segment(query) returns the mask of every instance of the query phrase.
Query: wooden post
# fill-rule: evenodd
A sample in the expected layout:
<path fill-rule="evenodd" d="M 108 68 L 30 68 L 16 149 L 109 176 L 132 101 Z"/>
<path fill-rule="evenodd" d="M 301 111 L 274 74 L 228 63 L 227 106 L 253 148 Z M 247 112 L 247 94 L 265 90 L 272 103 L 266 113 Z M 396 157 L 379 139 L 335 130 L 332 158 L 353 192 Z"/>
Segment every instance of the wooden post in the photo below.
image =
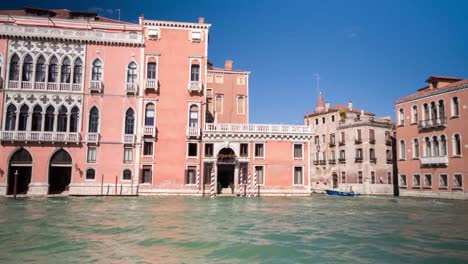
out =
<path fill-rule="evenodd" d="M 115 179 L 115 194 L 117 197 L 117 186 L 118 176 L 116 176 Z"/>
<path fill-rule="evenodd" d="M 133 195 L 133 177 L 132 175 L 131 182 L 131 195 Z"/>
<path fill-rule="evenodd" d="M 17 198 L 16 199 L 17 194 L 17 185 L 18 175 L 18 171 L 16 170 L 14 174 L 14 187 L 13 194 L 15 201 Z"/>
<path fill-rule="evenodd" d="M 101 196 L 103 196 L 103 188 L 104 178 L 104 174 L 102 174 L 101 181 Z"/>

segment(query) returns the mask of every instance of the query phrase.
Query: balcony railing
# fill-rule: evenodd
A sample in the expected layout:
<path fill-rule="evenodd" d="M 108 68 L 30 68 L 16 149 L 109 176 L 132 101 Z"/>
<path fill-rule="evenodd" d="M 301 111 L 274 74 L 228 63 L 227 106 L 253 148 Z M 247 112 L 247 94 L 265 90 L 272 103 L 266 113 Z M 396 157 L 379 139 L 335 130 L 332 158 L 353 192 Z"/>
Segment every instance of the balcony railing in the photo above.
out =
<path fill-rule="evenodd" d="M 60 91 L 71 91 L 71 89 L 72 87 L 70 83 L 60 83 Z"/>
<path fill-rule="evenodd" d="M 339 158 L 338 161 L 338 163 L 343 164 L 347 163 L 346 162 L 346 159 L 344 158 Z"/>
<path fill-rule="evenodd" d="M 419 130 L 426 130 L 431 129 L 442 128 L 446 126 L 446 117 L 440 117 L 442 118 L 438 118 L 426 120 L 420 120 L 418 126 Z"/>
<path fill-rule="evenodd" d="M 102 93 L 100 92 L 102 92 L 103 84 L 102 86 L 102 81 L 99 81 L 94 80 L 90 81 L 90 92 Z"/>
<path fill-rule="evenodd" d="M 153 126 L 144 126 L 143 131 L 143 135 L 146 136 L 150 136 L 154 137 L 155 135 L 155 127 Z"/>
<path fill-rule="evenodd" d="M 126 144 L 134 144 L 135 142 L 135 135 L 131 134 L 124 134 L 123 137 L 123 143 Z"/>
<path fill-rule="evenodd" d="M 370 163 L 376 164 L 377 159 L 375 158 L 370 158 Z"/>
<path fill-rule="evenodd" d="M 138 84 L 136 83 L 126 83 L 126 93 L 129 94 L 136 94 L 138 89 Z"/>
<path fill-rule="evenodd" d="M 99 143 L 100 137 L 99 133 L 87 133 L 86 136 L 86 142 L 88 143 L 92 143 L 96 144 Z"/>
<path fill-rule="evenodd" d="M 35 142 L 56 142 L 75 143 L 79 143 L 81 139 L 80 134 L 76 132 L 47 132 L 25 131 L 0 131 L 0 141 L 12 141 Z"/>
<path fill-rule="evenodd" d="M 328 163 L 332 165 L 336 164 L 336 160 L 334 159 L 330 159 L 329 158 Z"/>
<path fill-rule="evenodd" d="M 336 146 L 335 142 L 330 142 L 329 145 L 329 147 L 335 147 Z"/>
<path fill-rule="evenodd" d="M 370 138 L 369 141 L 370 144 L 375 144 L 376 142 L 375 138 Z"/>
<path fill-rule="evenodd" d="M 447 166 L 448 164 L 448 156 L 435 156 L 431 157 L 422 157 L 421 160 L 421 165 L 424 166 Z"/>
<path fill-rule="evenodd" d="M 393 163 L 393 159 L 391 158 L 387 158 L 386 161 L 387 164 L 392 164 Z"/>
<path fill-rule="evenodd" d="M 391 146 L 392 144 L 392 140 L 388 138 L 386 138 L 385 141 L 385 145 L 387 146 Z"/>
<path fill-rule="evenodd" d="M 200 81 L 191 81 L 189 82 L 189 86 L 188 90 L 191 92 L 201 92 L 202 90 L 202 82 Z"/>
<path fill-rule="evenodd" d="M 158 86 L 157 81 L 156 79 L 146 79 L 145 82 L 145 89 L 151 89 L 158 90 Z"/>
<path fill-rule="evenodd" d="M 32 89 L 33 85 L 33 83 L 29 81 L 23 81 L 21 84 L 21 89 L 28 89 L 28 90 Z"/>
<path fill-rule="evenodd" d="M 319 165 L 319 161 L 318 160 L 314 160 L 313 163 L 313 165 Z"/>
<path fill-rule="evenodd" d="M 339 144 L 339 146 L 344 146 L 345 144 L 345 142 L 344 141 L 340 141 Z"/>
<path fill-rule="evenodd" d="M 358 157 L 356 158 L 355 159 L 355 163 L 362 163 L 363 162 L 363 158 L 362 157 Z"/>
<path fill-rule="evenodd" d="M 355 139 L 355 144 L 362 144 L 362 139 Z"/>
<path fill-rule="evenodd" d="M 326 165 L 326 160 L 320 160 L 319 163 L 321 165 Z"/>
<path fill-rule="evenodd" d="M 188 127 L 187 130 L 186 134 L 187 138 L 199 138 L 201 133 L 200 128 L 196 127 Z"/>
<path fill-rule="evenodd" d="M 57 83 L 48 83 L 47 86 L 47 90 L 50 91 L 58 91 L 59 89 L 59 84 Z"/>
<path fill-rule="evenodd" d="M 210 132 L 224 132 L 228 133 L 233 132 L 243 133 L 241 132 L 250 133 L 269 133 L 273 134 L 277 133 L 300 134 L 311 134 L 311 127 L 307 126 L 295 125 L 271 125 L 265 124 L 267 125 L 259 124 L 229 124 L 209 123 L 205 125 L 205 131 Z"/>

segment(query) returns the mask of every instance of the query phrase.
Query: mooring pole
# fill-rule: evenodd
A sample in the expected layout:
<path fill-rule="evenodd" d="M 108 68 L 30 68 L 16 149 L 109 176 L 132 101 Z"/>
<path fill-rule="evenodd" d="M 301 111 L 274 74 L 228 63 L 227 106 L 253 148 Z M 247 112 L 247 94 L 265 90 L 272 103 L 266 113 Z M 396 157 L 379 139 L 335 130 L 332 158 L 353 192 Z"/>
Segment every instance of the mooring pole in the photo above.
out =
<path fill-rule="evenodd" d="M 18 175 L 18 171 L 16 170 L 14 174 L 14 186 L 13 195 L 15 200 L 16 200 L 17 192 L 17 185 Z"/>
<path fill-rule="evenodd" d="M 102 174 L 101 181 L 101 196 L 103 196 L 103 188 L 104 178 L 104 174 Z"/>
<path fill-rule="evenodd" d="M 115 176 L 115 194 L 117 197 L 117 186 L 118 176 Z"/>
<path fill-rule="evenodd" d="M 133 195 L 133 176 L 131 179 L 131 195 Z"/>

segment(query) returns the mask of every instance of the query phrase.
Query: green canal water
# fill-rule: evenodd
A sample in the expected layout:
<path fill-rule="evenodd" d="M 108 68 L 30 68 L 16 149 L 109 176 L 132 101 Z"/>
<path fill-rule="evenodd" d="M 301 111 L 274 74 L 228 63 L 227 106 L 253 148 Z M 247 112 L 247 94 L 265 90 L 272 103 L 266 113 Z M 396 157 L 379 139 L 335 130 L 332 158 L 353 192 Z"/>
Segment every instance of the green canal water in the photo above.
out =
<path fill-rule="evenodd" d="M 0 198 L 0 263 L 438 263 L 468 263 L 468 201 L 377 197 L 342 198 L 317 195 L 303 198 L 266 197 L 260 198 L 218 198 L 214 199 L 191 197 L 112 197 L 20 199 Z"/>

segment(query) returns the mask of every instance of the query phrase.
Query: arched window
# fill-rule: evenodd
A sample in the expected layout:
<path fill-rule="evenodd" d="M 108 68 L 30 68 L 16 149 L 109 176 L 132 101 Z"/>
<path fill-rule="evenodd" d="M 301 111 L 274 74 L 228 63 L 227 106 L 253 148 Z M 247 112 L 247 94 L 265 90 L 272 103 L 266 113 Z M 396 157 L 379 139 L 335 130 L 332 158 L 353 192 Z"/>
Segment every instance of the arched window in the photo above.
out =
<path fill-rule="evenodd" d="M 54 131 L 54 130 L 55 108 L 52 106 L 48 106 L 46 110 L 45 119 L 44 131 L 48 131 L 49 132 Z"/>
<path fill-rule="evenodd" d="M 200 81 L 200 65 L 198 64 L 192 64 L 191 67 L 191 81 Z"/>
<path fill-rule="evenodd" d="M 418 108 L 415 104 L 412 108 L 412 123 L 418 123 L 419 119 L 418 121 Z"/>
<path fill-rule="evenodd" d="M 147 74 L 146 78 L 149 79 L 155 80 L 156 78 L 157 64 L 155 58 L 151 58 L 148 60 L 147 67 Z"/>
<path fill-rule="evenodd" d="M 440 156 L 440 151 L 439 147 L 440 147 L 438 138 L 437 136 L 433 136 L 433 156 L 438 157 Z"/>
<path fill-rule="evenodd" d="M 406 147 L 405 142 L 406 141 L 402 140 L 400 142 L 400 158 L 401 160 L 405 160 L 406 158 Z"/>
<path fill-rule="evenodd" d="M 128 65 L 127 74 L 127 82 L 130 83 L 136 83 L 137 81 L 137 67 L 136 63 L 132 62 Z"/>
<path fill-rule="evenodd" d="M 429 113 L 429 107 L 427 103 L 426 102 L 423 106 L 423 118 L 426 123 L 430 118 Z"/>
<path fill-rule="evenodd" d="M 445 104 L 443 100 L 439 100 L 438 105 L 438 114 L 439 118 L 438 122 L 444 124 L 445 124 Z"/>
<path fill-rule="evenodd" d="M 49 64 L 49 71 L 48 78 L 48 82 L 53 83 L 57 82 L 58 80 L 58 60 L 54 55 L 51 60 Z"/>
<path fill-rule="evenodd" d="M 9 76 L 9 80 L 15 81 L 19 81 L 19 56 L 15 54 L 14 54 L 11 59 L 10 62 Z"/>
<path fill-rule="evenodd" d="M 78 84 L 80 84 L 82 81 L 82 61 L 79 57 L 78 59 L 76 59 L 74 63 L 73 78 L 73 83 Z"/>
<path fill-rule="evenodd" d="M 31 130 L 34 131 L 41 131 L 42 121 L 42 108 L 40 105 L 36 105 L 33 110 L 32 117 L 32 123 Z"/>
<path fill-rule="evenodd" d="M 216 95 L 215 102 L 215 112 L 218 113 L 222 113 L 223 111 L 223 95 Z M 316 124 L 318 120 L 319 119 L 316 119 Z"/>
<path fill-rule="evenodd" d="M 145 126 L 154 126 L 155 112 L 155 108 L 154 104 L 150 103 L 149 102 L 146 106 L 145 113 Z"/>
<path fill-rule="evenodd" d="M 240 96 L 238 97 L 237 106 L 237 113 L 240 114 L 244 114 L 245 112 L 245 98 L 244 96 Z"/>
<path fill-rule="evenodd" d="M 64 165 L 71 165 L 72 163 L 72 159 L 69 153 L 63 149 L 61 149 L 54 153 L 50 160 L 50 162 L 51 166 Z"/>
<path fill-rule="evenodd" d="M 452 101 L 451 108 L 452 117 L 453 116 L 459 116 L 460 112 L 459 111 L 459 98 L 457 97 L 453 97 L 451 101 Z"/>
<path fill-rule="evenodd" d="M 41 55 L 38 59 L 36 64 L 35 75 L 35 81 L 38 82 L 45 82 L 46 70 L 45 62 L 45 58 Z"/>
<path fill-rule="evenodd" d="M 404 125 L 404 117 L 405 119 L 404 115 L 404 111 L 405 110 L 401 109 L 399 111 L 399 125 L 402 126 Z"/>
<path fill-rule="evenodd" d="M 90 111 L 89 117 L 89 121 L 88 132 L 91 133 L 96 133 L 98 132 L 99 124 L 99 110 L 95 107 L 93 107 Z"/>
<path fill-rule="evenodd" d="M 419 147 L 419 141 L 416 137 L 413 141 L 413 158 L 418 158 L 420 157 L 419 150 L 420 152 Z"/>
<path fill-rule="evenodd" d="M 123 171 L 122 178 L 124 180 L 131 180 L 132 178 L 132 174 L 131 170 L 126 169 Z"/>
<path fill-rule="evenodd" d="M 462 151 L 461 146 L 462 146 L 461 142 L 461 138 L 459 134 L 454 134 L 453 137 L 453 156 L 461 156 L 462 153 L 460 152 Z"/>
<path fill-rule="evenodd" d="M 427 157 L 431 157 L 432 155 L 432 146 L 431 141 L 429 137 L 426 137 L 425 140 L 425 156 Z"/>
<path fill-rule="evenodd" d="M 68 111 L 66 107 L 62 105 L 59 109 L 58 114 L 57 132 L 66 132 L 67 130 L 67 113 Z"/>
<path fill-rule="evenodd" d="M 92 67 L 92 80 L 95 81 L 101 81 L 102 79 L 102 64 L 101 60 L 97 59 L 95 60 L 94 61 Z"/>
<path fill-rule="evenodd" d="M 70 120 L 70 132 L 77 132 L 78 130 L 79 112 L 79 108 L 76 106 L 74 106 L 71 111 Z"/>
<path fill-rule="evenodd" d="M 199 113 L 199 107 L 196 105 L 192 105 L 190 106 L 189 121 L 189 127 L 198 127 Z"/>
<path fill-rule="evenodd" d="M 23 131 L 27 130 L 28 117 L 29 113 L 29 108 L 27 105 L 23 105 L 20 109 L 18 124 L 18 129 L 19 131 Z"/>
<path fill-rule="evenodd" d="M 447 140 L 445 135 L 442 135 L 440 138 L 440 155 L 443 156 L 447 156 Z"/>
<path fill-rule="evenodd" d="M 132 135 L 130 134 L 134 134 L 134 125 L 135 119 L 134 114 L 134 110 L 130 108 L 126 111 L 125 120 L 125 134 Z"/>
<path fill-rule="evenodd" d="M 61 82 L 64 83 L 70 83 L 71 75 L 71 63 L 68 57 L 67 57 L 62 61 L 61 70 Z"/>
<path fill-rule="evenodd" d="M 32 57 L 28 54 L 25 58 L 23 62 L 22 81 L 32 81 L 33 65 L 33 61 Z"/>
<path fill-rule="evenodd" d="M 86 180 L 94 180 L 95 178 L 95 170 L 91 168 L 89 169 L 87 169 L 86 172 Z"/>
<path fill-rule="evenodd" d="M 5 130 L 10 130 L 8 131 L 15 130 L 16 118 L 16 114 L 17 108 L 12 103 L 9 107 L 8 105 L 7 111 L 5 123 Z"/>
<path fill-rule="evenodd" d="M 435 124 L 435 123 L 437 116 L 437 109 L 436 104 L 435 102 L 431 102 L 430 105 L 431 112 L 430 114 L 431 124 Z"/>

